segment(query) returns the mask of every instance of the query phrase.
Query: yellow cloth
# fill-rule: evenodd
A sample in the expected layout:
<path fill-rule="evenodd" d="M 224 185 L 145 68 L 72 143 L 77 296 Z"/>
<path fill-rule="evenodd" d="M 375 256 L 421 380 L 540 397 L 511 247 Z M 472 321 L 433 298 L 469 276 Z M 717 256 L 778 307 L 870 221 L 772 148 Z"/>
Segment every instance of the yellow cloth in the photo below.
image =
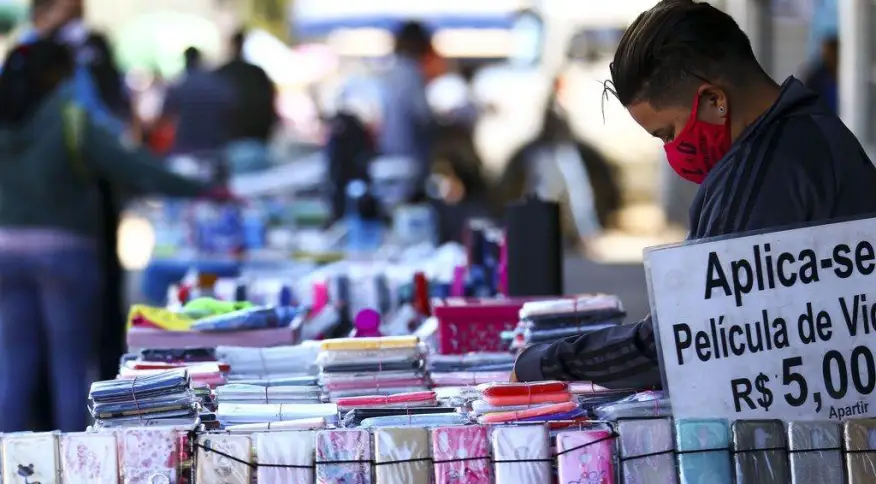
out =
<path fill-rule="evenodd" d="M 135 317 L 139 317 L 148 321 L 158 328 L 168 331 L 190 331 L 192 323 L 196 320 L 191 317 L 162 308 L 139 304 L 132 306 L 128 316 L 127 325 L 127 329 L 131 328 Z"/>
<path fill-rule="evenodd" d="M 393 336 L 391 337 L 349 338 L 334 339 L 323 341 L 321 345 L 321 350 L 325 351 L 340 350 L 368 350 L 391 349 L 409 348 L 416 347 L 418 343 L 418 338 L 414 336 Z"/>

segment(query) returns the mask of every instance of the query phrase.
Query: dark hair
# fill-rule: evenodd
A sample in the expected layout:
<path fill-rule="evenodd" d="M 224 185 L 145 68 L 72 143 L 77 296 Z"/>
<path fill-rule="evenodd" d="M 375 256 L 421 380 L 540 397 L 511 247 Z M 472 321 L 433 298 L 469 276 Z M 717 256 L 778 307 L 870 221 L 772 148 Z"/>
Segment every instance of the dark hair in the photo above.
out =
<path fill-rule="evenodd" d="M 421 23 L 416 21 L 408 21 L 401 25 L 395 34 L 395 52 L 402 55 L 406 55 L 414 57 L 421 57 L 429 53 L 432 49 L 431 40 L 431 34 L 427 28 Z"/>
<path fill-rule="evenodd" d="M 89 55 L 88 67 L 97 87 L 97 91 L 105 105 L 109 107 L 114 113 L 124 116 L 129 115 L 129 100 L 124 88 L 122 75 L 115 62 L 109 42 L 105 35 L 96 32 L 90 34 L 86 42 Z"/>
<path fill-rule="evenodd" d="M 186 69 L 192 69 L 197 67 L 200 65 L 202 58 L 202 52 L 197 48 L 192 46 L 185 49 L 184 54 L 185 65 Z"/>
<path fill-rule="evenodd" d="M 247 33 L 245 29 L 240 29 L 234 33 L 231 39 L 231 44 L 235 54 L 241 54 L 246 39 Z"/>
<path fill-rule="evenodd" d="M 612 80 L 607 90 L 614 93 L 625 107 L 646 100 L 656 107 L 676 104 L 685 106 L 691 103 L 696 88 L 700 83 L 722 81 L 740 87 L 765 74 L 757 61 L 748 38 L 732 17 L 711 5 L 690 0 L 662 0 L 658 5 L 640 15 L 623 35 L 610 68 Z"/>
<path fill-rule="evenodd" d="M 71 52 L 63 45 L 51 40 L 44 39 L 31 43 L 17 46 L 7 55 L 0 78 L 0 125 L 6 126 L 18 124 L 27 119 L 37 108 L 48 94 L 56 88 L 62 79 L 70 74 L 73 68 L 73 60 Z"/>

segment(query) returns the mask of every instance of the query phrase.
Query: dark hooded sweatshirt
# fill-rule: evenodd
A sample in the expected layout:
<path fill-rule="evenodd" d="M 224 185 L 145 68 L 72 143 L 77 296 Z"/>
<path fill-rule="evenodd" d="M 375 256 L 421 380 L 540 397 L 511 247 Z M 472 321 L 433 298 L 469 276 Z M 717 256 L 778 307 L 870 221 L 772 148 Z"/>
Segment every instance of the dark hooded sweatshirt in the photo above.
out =
<path fill-rule="evenodd" d="M 809 223 L 825 223 L 835 219 L 876 214 L 876 170 L 853 134 L 819 97 L 792 76 L 784 82 L 779 98 L 771 108 L 743 131 L 723 158 L 705 178 L 690 209 L 690 240 L 701 239 Z M 661 383 L 656 344 L 651 321 L 649 317 L 642 321 L 584 335 L 567 338 L 554 343 L 529 346 L 518 358 L 514 370 L 519 381 L 556 380 L 586 380 L 610 387 L 658 387 Z"/>

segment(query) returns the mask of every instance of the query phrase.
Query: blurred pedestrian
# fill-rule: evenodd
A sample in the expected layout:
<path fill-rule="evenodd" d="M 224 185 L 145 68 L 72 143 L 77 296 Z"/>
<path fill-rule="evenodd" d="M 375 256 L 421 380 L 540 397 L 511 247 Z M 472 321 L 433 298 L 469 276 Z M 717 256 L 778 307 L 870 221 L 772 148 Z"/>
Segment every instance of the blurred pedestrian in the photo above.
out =
<path fill-rule="evenodd" d="M 234 115 L 234 91 L 230 84 L 214 71 L 207 68 L 204 64 L 202 52 L 195 47 L 189 47 L 184 51 L 185 71 L 180 82 L 169 89 L 164 101 L 162 117 L 174 123 L 176 130 L 173 147 L 171 153 L 175 155 L 192 155 L 210 159 L 214 161 L 222 158 L 221 152 L 231 138 Z"/>
<path fill-rule="evenodd" d="M 43 361 L 48 363 L 55 428 L 67 432 L 84 430 L 87 424 L 86 408 L 89 370 L 95 351 L 93 335 L 99 320 L 102 277 L 100 252 L 101 224 L 98 218 L 99 193 L 96 181 L 102 177 L 135 190 L 179 196 L 193 196 L 209 193 L 209 186 L 178 177 L 164 170 L 149 154 L 111 133 L 80 106 L 67 81 L 76 66 L 69 50 L 58 42 L 44 39 L 16 47 L 7 56 L 0 79 L 0 260 L 0 433 L 27 430 L 39 383 L 38 373 Z"/>
<path fill-rule="evenodd" d="M 395 34 L 395 54 L 392 60 L 392 64 L 384 80 L 384 85 L 381 128 L 379 140 L 379 148 L 382 155 L 408 158 L 414 161 L 418 171 L 415 181 L 414 198 L 420 198 L 431 170 L 433 139 L 435 132 L 435 124 L 434 117 L 426 96 L 426 63 L 434 58 L 431 35 L 425 26 L 418 22 L 411 21 L 402 25 Z"/>
<path fill-rule="evenodd" d="M 819 59 L 812 69 L 805 78 L 804 83 L 807 87 L 818 94 L 822 100 L 835 114 L 838 113 L 838 84 L 839 62 L 839 41 L 837 36 L 833 35 L 827 37 L 823 40 Z"/>
<path fill-rule="evenodd" d="M 227 151 L 230 167 L 233 172 L 248 172 L 268 168 L 268 143 L 278 119 L 276 108 L 276 88 L 273 82 L 262 68 L 248 62 L 244 58 L 243 50 L 247 32 L 240 30 L 232 37 L 231 44 L 232 57 L 230 61 L 218 69 L 217 73 L 228 81 L 234 90 L 234 114 Z"/>

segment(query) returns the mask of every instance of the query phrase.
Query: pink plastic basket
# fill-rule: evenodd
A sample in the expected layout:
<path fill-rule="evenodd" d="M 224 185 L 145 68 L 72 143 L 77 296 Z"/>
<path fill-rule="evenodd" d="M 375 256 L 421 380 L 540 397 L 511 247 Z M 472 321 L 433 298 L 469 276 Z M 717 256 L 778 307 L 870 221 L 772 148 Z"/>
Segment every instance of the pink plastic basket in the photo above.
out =
<path fill-rule="evenodd" d="M 514 329 L 519 320 L 519 312 L 524 303 L 536 299 L 519 298 L 505 299 L 454 298 L 432 300 L 433 313 L 438 321 L 438 354 L 462 354 L 474 351 L 502 351 L 500 332 Z"/>

